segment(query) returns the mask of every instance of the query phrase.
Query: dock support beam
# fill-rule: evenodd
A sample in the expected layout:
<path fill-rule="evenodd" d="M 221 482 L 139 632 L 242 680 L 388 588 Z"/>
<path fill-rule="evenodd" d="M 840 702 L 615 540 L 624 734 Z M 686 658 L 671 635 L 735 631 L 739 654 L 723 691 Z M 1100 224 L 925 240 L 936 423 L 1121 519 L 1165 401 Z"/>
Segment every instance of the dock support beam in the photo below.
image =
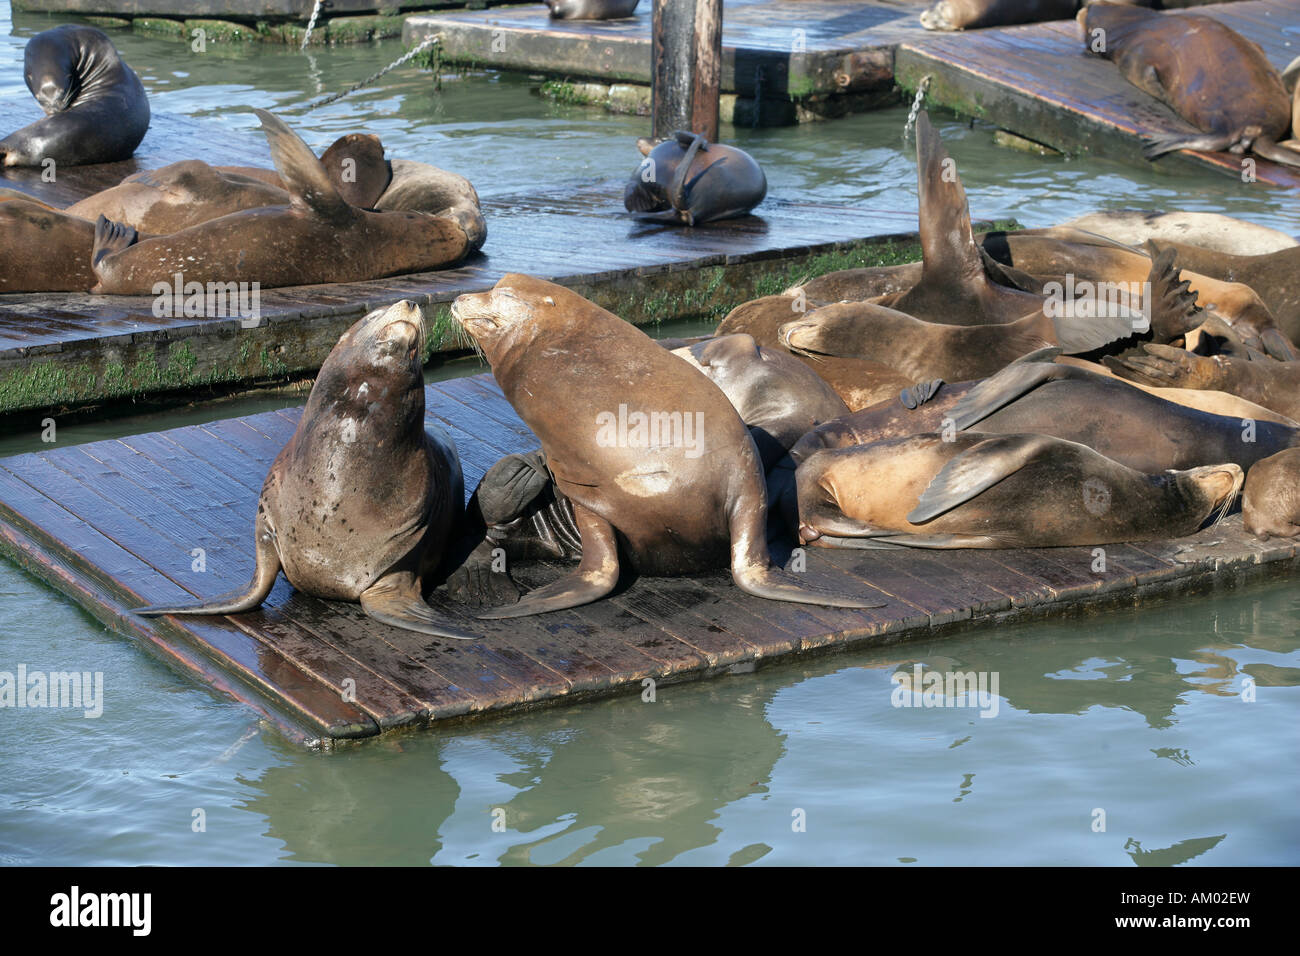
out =
<path fill-rule="evenodd" d="M 701 134 L 712 142 L 718 137 L 721 54 L 722 0 L 654 0 L 652 26 L 652 139 L 671 137 L 673 130 L 684 129 Z"/>

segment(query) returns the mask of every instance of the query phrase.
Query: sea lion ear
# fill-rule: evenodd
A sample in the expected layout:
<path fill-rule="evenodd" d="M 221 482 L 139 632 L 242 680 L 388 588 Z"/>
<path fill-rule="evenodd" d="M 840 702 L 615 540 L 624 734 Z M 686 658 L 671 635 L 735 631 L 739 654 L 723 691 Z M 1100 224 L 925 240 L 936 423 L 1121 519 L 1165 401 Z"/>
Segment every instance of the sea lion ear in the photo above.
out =
<path fill-rule="evenodd" d="M 325 167 L 303 140 L 282 121 L 266 110 L 254 109 L 261 122 L 267 138 L 275 168 L 291 197 L 291 206 L 301 211 L 308 211 L 328 221 L 339 221 L 350 217 L 352 208 L 335 187 Z"/>

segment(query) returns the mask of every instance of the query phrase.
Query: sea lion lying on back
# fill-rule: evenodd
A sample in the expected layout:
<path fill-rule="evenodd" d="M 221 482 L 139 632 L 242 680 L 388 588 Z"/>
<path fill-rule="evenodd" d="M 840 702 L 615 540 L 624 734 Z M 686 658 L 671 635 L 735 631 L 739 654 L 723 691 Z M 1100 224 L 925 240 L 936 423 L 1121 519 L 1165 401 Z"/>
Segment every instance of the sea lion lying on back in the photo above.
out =
<path fill-rule="evenodd" d="M 645 219 L 682 222 L 691 226 L 710 221 L 746 215 L 764 199 L 767 187 L 765 175 L 756 161 L 747 153 L 737 148 L 709 142 L 699 135 L 677 130 L 670 139 L 655 145 L 646 140 L 638 140 L 638 147 L 646 157 L 625 187 L 624 197 L 625 209 Z"/>
<path fill-rule="evenodd" d="M 1300 154 L 1278 145 L 1287 135 L 1291 125 L 1291 101 L 1278 74 L 1259 47 L 1216 19 L 1200 15 L 1167 15 L 1132 6 L 1100 2 L 1083 8 L 1077 16 L 1086 49 L 1113 61 L 1130 83 L 1167 105 L 1194 129 L 1156 134 L 1147 140 L 1144 155 L 1151 160 L 1177 149 L 1243 152 L 1250 150 L 1272 161 L 1300 167 Z"/>

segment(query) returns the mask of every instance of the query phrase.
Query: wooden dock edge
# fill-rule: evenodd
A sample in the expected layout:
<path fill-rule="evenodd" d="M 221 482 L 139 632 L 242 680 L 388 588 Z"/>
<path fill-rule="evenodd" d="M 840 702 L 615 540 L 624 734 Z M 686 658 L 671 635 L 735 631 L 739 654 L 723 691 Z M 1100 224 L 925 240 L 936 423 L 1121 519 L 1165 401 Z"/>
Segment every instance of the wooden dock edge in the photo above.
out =
<path fill-rule="evenodd" d="M 494 281 L 465 284 L 447 292 L 421 292 L 411 276 L 376 282 L 379 290 L 408 279 L 410 290 L 379 292 L 371 299 L 313 307 L 299 315 L 266 315 L 260 327 L 242 328 L 238 319 L 211 319 L 191 325 L 74 340 L 53 345 L 0 351 L 0 420 L 116 402 L 190 393 L 197 389 L 238 386 L 249 388 L 314 375 L 343 332 L 371 309 L 406 297 L 422 306 L 429 328 L 430 354 L 460 352 L 467 348 L 449 312 L 450 303 L 458 294 L 489 289 Z M 592 275 L 561 276 L 554 279 L 636 325 L 651 325 L 676 319 L 720 318 L 743 301 L 780 291 L 802 278 L 856 265 L 889 264 L 920 258 L 916 233 L 901 233 L 737 256 L 724 255 Z M 147 311 L 149 299 L 138 298 L 132 307 Z"/>

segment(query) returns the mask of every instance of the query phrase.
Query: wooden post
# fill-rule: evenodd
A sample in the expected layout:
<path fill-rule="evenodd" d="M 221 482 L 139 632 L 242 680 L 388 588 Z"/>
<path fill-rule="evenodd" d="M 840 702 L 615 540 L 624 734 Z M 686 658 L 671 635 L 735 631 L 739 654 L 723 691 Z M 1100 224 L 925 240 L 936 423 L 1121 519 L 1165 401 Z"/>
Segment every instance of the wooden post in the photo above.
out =
<path fill-rule="evenodd" d="M 721 65 L 722 0 L 654 0 L 652 26 L 652 138 L 659 139 L 670 136 L 674 130 L 683 129 L 701 134 L 711 141 L 717 140 Z"/>

